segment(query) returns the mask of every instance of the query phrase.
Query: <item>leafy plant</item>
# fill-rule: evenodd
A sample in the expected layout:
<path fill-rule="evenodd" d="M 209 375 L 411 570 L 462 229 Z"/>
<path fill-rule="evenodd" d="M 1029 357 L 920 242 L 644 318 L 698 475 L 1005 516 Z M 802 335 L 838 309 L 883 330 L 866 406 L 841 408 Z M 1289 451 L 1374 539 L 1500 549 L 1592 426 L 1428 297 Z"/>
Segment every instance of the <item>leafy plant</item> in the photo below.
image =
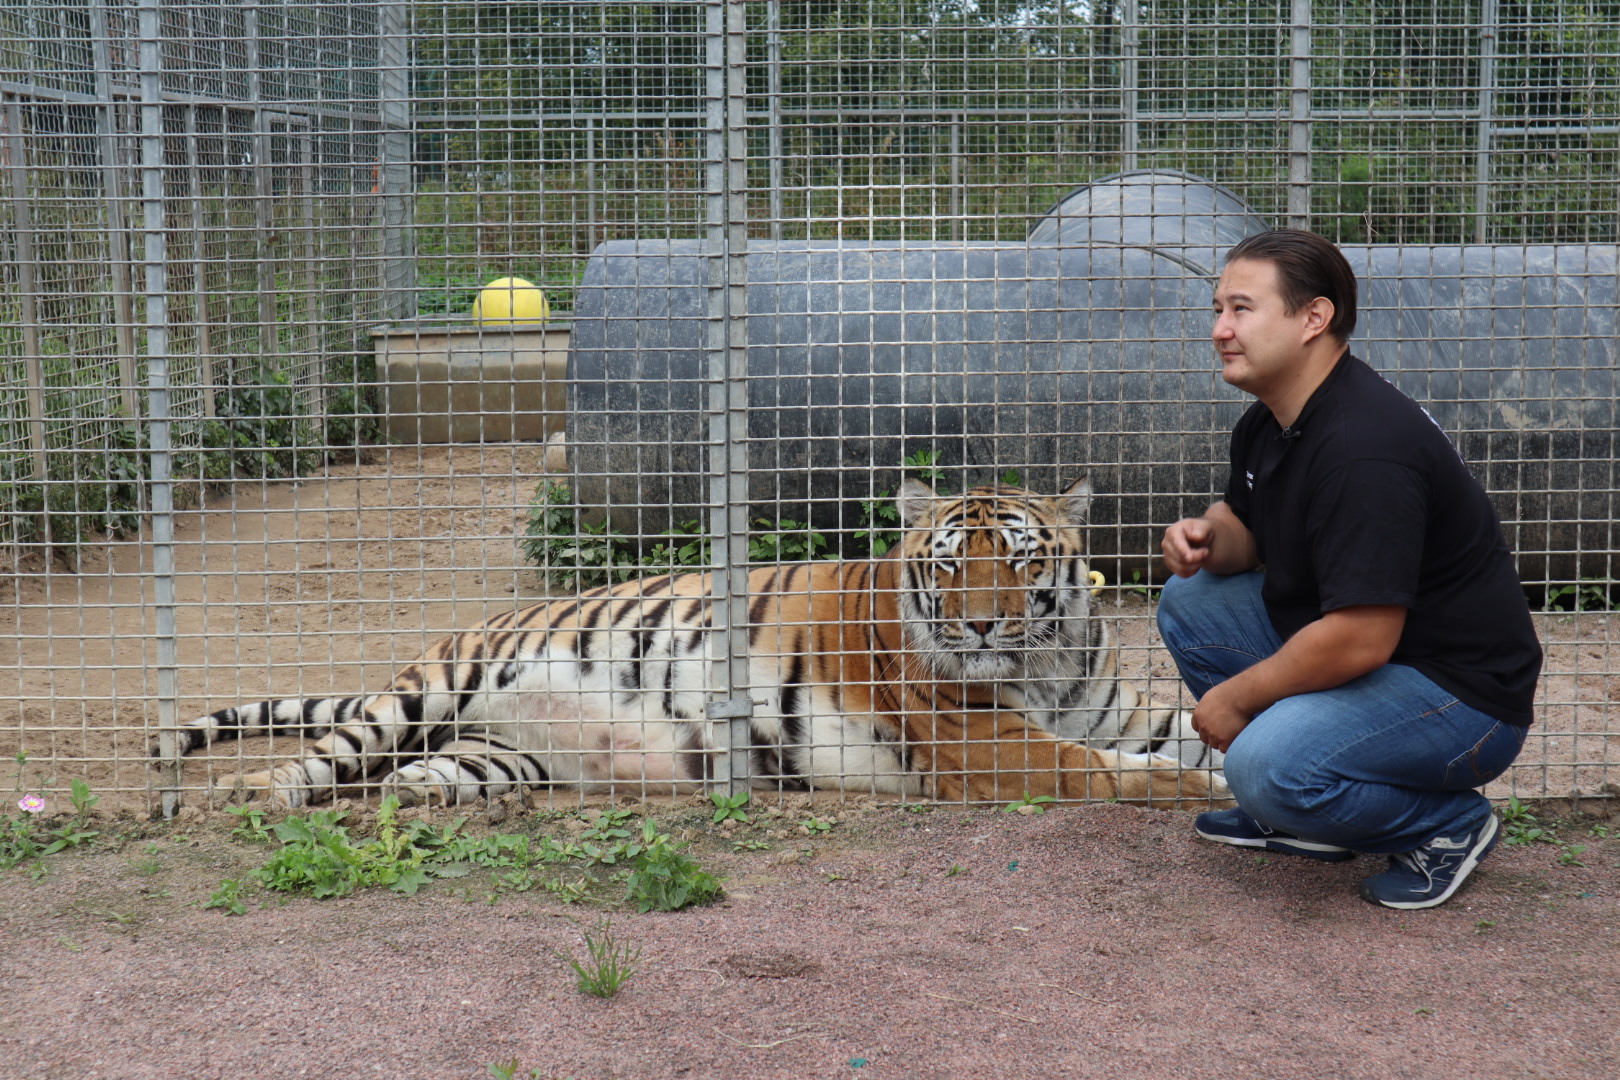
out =
<path fill-rule="evenodd" d="M 1130 584 L 1123 586 L 1126 590 L 1145 597 L 1152 597 L 1162 590 L 1162 585 L 1151 584 L 1144 579 L 1140 570 L 1133 570 Z"/>
<path fill-rule="evenodd" d="M 578 508 L 571 490 L 558 480 L 548 479 L 537 485 L 535 501 L 526 515 L 525 535 L 519 546 L 526 559 L 539 568 L 545 581 L 555 587 L 577 590 L 626 579 L 636 565 L 636 560 L 623 534 L 609 530 L 606 522 L 596 525 L 579 520 Z"/>
<path fill-rule="evenodd" d="M 145 510 L 148 453 L 142 428 L 115 414 L 99 446 L 66 446 L 45 455 L 45 476 L 35 476 L 32 461 L 23 457 L 0 459 L 0 512 L 9 518 L 10 531 L 18 541 L 30 544 L 48 542 L 55 551 L 72 559 L 83 545 L 136 531 Z"/>
<path fill-rule="evenodd" d="M 335 356 L 327 363 L 325 375 L 327 386 L 324 414 L 322 418 L 322 441 L 329 452 L 352 450 L 379 440 L 382 432 L 377 387 L 375 355 L 369 351 Z"/>
<path fill-rule="evenodd" d="M 361 888 L 381 886 L 409 895 L 434 878 L 462 876 L 473 865 L 500 867 L 526 866 L 535 860 L 524 836 L 496 836 L 478 840 L 459 834 L 465 818 L 439 828 L 421 820 L 402 825 L 397 821 L 398 797 L 390 795 L 383 799 L 378 812 L 378 837 L 357 844 L 340 822 L 346 813 L 328 810 L 291 818 L 276 824 L 271 831 L 282 846 L 265 865 L 250 876 L 265 888 L 275 891 L 306 893 L 317 899 L 347 896 Z"/>
<path fill-rule="evenodd" d="M 272 835 L 265 825 L 266 810 L 253 806 L 227 807 L 227 811 L 242 820 L 243 824 L 233 830 L 230 835 L 239 839 L 259 843 L 269 843 L 272 839 Z"/>
<path fill-rule="evenodd" d="M 1615 583 L 1609 579 L 1584 578 L 1578 583 L 1567 583 L 1547 591 L 1544 610 L 1567 612 L 1606 611 L 1615 610 L 1614 592 Z"/>
<path fill-rule="evenodd" d="M 1008 804 L 1002 808 L 1004 812 L 1018 812 L 1030 814 L 1044 814 L 1046 808 L 1045 804 L 1056 803 L 1056 798 L 1046 795 L 1032 796 L 1026 791 L 1023 797 Z"/>
<path fill-rule="evenodd" d="M 749 538 L 749 555 L 752 562 L 768 563 L 809 560 L 817 557 L 825 551 L 828 542 L 823 534 L 811 530 L 810 525 L 786 519 L 774 523 L 761 517 L 754 523 L 762 529 Z"/>
<path fill-rule="evenodd" d="M 899 528 L 900 518 L 890 492 L 886 490 L 879 493 L 875 499 L 862 501 L 861 523 L 864 527 L 853 533 L 853 540 L 863 542 L 871 557 L 880 557 L 901 540 L 902 532 Z"/>
<path fill-rule="evenodd" d="M 947 494 L 938 487 L 945 478 L 945 472 L 938 464 L 938 452 L 930 450 L 918 450 L 904 459 L 902 463 L 903 468 L 918 473 L 920 478 L 932 486 L 941 494 Z"/>
<path fill-rule="evenodd" d="M 619 808 L 610 808 L 602 811 L 586 831 L 581 835 L 581 839 L 606 843 L 618 843 L 629 839 L 632 835 L 631 828 L 635 816 L 631 810 Z"/>
<path fill-rule="evenodd" d="M 710 799 L 716 808 L 712 819 L 715 824 L 730 820 L 746 823 L 750 820 L 745 808 L 750 803 L 750 794 L 746 789 L 732 794 L 717 791 L 710 793 Z"/>
<path fill-rule="evenodd" d="M 641 561 L 641 565 L 649 570 L 664 571 L 677 571 L 682 569 L 706 566 L 712 562 L 711 543 L 703 523 L 697 520 L 689 520 L 675 526 L 675 531 L 669 539 L 655 542 Z M 681 537 L 693 537 L 682 542 Z"/>
<path fill-rule="evenodd" d="M 205 480 L 224 480 L 235 476 L 280 479 L 306 474 L 323 463 L 322 438 L 316 426 L 302 413 L 291 378 L 285 371 L 263 367 L 237 373 L 226 373 L 215 394 L 215 418 L 203 422 L 200 473 Z"/>
<path fill-rule="evenodd" d="M 610 920 L 604 915 L 598 919 L 595 934 L 586 931 L 584 938 L 588 958 L 584 962 L 571 958 L 569 962 L 576 975 L 578 988 L 582 993 L 601 998 L 613 997 L 634 974 L 641 955 L 641 949 L 616 940 L 613 935 Z"/>
<path fill-rule="evenodd" d="M 823 834 L 831 831 L 837 823 L 837 818 L 822 818 L 814 816 L 799 821 L 800 826 L 813 835 Z"/>
<path fill-rule="evenodd" d="M 518 1059 L 512 1059 L 504 1062 L 495 1062 L 488 1064 L 487 1068 L 492 1077 L 496 1080 L 515 1080 L 521 1067 Z M 540 1068 L 533 1068 L 526 1074 L 529 1080 L 540 1080 L 542 1074 Z"/>
<path fill-rule="evenodd" d="M 44 797 L 31 793 L 17 799 L 18 814 L 0 820 L 0 870 L 9 869 L 25 862 L 92 843 L 101 833 L 89 828 L 89 816 L 99 798 L 81 778 L 70 783 L 70 800 L 74 808 L 73 816 L 52 828 L 45 828 L 40 819 L 48 804 Z M 13 793 L 22 791 L 21 770 L 28 762 L 28 753 L 24 750 L 16 755 L 20 780 Z M 46 792 L 53 788 L 56 780 L 42 777 L 38 782 L 38 788 Z M 35 877 L 44 876 L 43 866 L 35 870 Z"/>
<path fill-rule="evenodd" d="M 676 842 L 666 834 L 658 832 L 653 821 L 644 821 L 641 841 L 628 878 L 628 899 L 635 903 L 639 911 L 671 911 L 712 902 L 724 894 L 719 879 L 706 871 Z"/>
<path fill-rule="evenodd" d="M 1527 845 L 1538 842 L 1554 842 L 1555 834 L 1537 824 L 1537 816 L 1514 796 L 1501 811 L 1500 817 L 1504 835 L 1504 842 L 1511 845 Z"/>
<path fill-rule="evenodd" d="M 205 909 L 223 909 L 226 915 L 245 915 L 248 910 L 247 902 L 243 894 L 245 882 L 240 879 L 224 879 L 204 905 Z"/>

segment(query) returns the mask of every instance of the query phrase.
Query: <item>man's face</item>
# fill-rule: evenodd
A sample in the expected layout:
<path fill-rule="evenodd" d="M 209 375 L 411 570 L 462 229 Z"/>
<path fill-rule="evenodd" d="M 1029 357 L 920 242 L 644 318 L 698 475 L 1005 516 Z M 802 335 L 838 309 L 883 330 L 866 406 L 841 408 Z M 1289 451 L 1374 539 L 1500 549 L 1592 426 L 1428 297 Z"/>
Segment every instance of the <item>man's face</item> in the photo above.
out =
<path fill-rule="evenodd" d="M 1240 259 L 1226 265 L 1212 301 L 1215 318 L 1212 337 L 1225 381 L 1264 400 L 1268 391 L 1284 385 L 1301 358 L 1303 348 L 1313 335 L 1308 333 L 1309 307 L 1287 314 L 1278 286 L 1276 266 L 1268 260 Z"/>

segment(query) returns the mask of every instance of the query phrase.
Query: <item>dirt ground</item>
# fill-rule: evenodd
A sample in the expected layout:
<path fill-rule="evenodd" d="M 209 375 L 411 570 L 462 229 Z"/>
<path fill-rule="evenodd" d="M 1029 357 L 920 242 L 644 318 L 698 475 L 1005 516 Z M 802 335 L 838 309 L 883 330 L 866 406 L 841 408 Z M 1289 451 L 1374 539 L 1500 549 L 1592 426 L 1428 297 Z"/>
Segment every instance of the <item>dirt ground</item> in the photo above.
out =
<path fill-rule="evenodd" d="M 413 898 L 377 890 L 337 901 L 255 899 L 240 917 L 201 907 L 220 882 L 263 864 L 267 849 L 228 838 L 229 823 L 189 810 L 179 824 L 117 823 L 90 853 L 50 856 L 42 881 L 22 867 L 0 876 L 0 1077 L 34 1080 L 211 1080 L 217 1078 L 489 1077 L 489 1065 L 517 1063 L 517 1077 L 646 1080 L 670 1078 L 1142 1078 L 1611 1080 L 1620 1073 L 1620 840 L 1588 837 L 1586 822 L 1559 827 L 1584 847 L 1570 866 L 1552 844 L 1499 848 L 1446 907 L 1399 914 L 1357 900 L 1355 880 L 1382 867 L 1371 856 L 1336 865 L 1250 854 L 1195 839 L 1188 813 L 1095 804 L 1033 816 L 956 808 L 842 807 L 830 832 L 806 837 L 792 824 L 803 808 L 722 831 L 696 809 L 656 812 L 726 884 L 718 905 L 639 915 L 616 901 L 610 881 L 597 901 L 569 905 L 543 889 L 514 894 L 485 873 L 431 884 Z M 571 967 L 607 912 L 615 940 L 641 950 L 633 977 L 606 1001 L 580 993 Z M 554 816 L 506 819 L 502 831 L 567 830 Z"/>
<path fill-rule="evenodd" d="M 0 754 L 27 753 L 15 790 L 45 792 L 59 813 L 68 779 L 85 777 L 110 811 L 95 845 L 0 873 L 0 1078 L 485 1077 L 490 1063 L 518 1062 L 517 1076 L 601 1078 L 732 1077 L 1414 1077 L 1611 1078 L 1620 1074 L 1620 841 L 1590 834 L 1596 818 L 1562 823 L 1554 843 L 1499 848 L 1455 901 L 1436 911 L 1399 915 L 1359 901 L 1353 884 L 1382 866 L 1369 856 L 1334 866 L 1242 853 L 1196 840 L 1190 812 L 1095 805 L 1026 816 L 984 808 L 816 804 L 839 824 L 823 835 L 802 834 L 800 804 L 762 805 L 753 824 L 717 829 L 694 807 L 650 810 L 726 882 L 723 903 L 670 914 L 635 914 L 606 891 L 573 905 L 544 890 L 513 892 L 480 873 L 406 897 L 378 891 L 339 901 L 256 899 L 238 918 L 202 906 L 225 878 L 245 878 L 266 852 L 228 836 L 237 819 L 188 806 L 174 822 L 152 821 L 158 790 L 143 761 L 166 678 L 147 548 L 126 543 L 87 555 L 77 574 L 35 566 L 0 578 L 0 620 L 17 653 L 1 663 Z M 542 467 L 540 446 L 397 450 L 301 484 L 247 485 L 179 517 L 174 548 L 178 643 L 172 674 L 181 718 L 270 693 L 313 695 L 377 687 L 437 635 L 538 596 L 538 581 L 515 555 L 515 537 Z M 1607 615 L 1538 616 L 1549 654 L 1539 727 L 1517 769 L 1490 792 L 1540 800 L 1544 821 L 1609 788 L 1616 652 Z M 578 993 L 568 964 L 603 911 L 643 956 L 621 994 L 604 1002 Z M 1128 674 L 1164 700 L 1178 693 L 1142 596 L 1113 590 Z M 228 746 L 184 776 L 189 798 L 210 776 L 297 752 L 285 744 Z M 490 826 L 479 809 L 469 827 L 532 832 L 580 827 L 564 796 Z"/>

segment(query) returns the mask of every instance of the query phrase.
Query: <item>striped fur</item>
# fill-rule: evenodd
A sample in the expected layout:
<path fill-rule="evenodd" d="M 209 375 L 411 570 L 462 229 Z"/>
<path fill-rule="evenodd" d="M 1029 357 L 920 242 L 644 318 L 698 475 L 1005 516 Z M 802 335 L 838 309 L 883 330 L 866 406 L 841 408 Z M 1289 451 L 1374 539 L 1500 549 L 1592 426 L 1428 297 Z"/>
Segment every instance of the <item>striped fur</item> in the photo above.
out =
<path fill-rule="evenodd" d="M 1053 499 L 1006 486 L 944 498 L 919 481 L 906 481 L 898 503 L 906 535 L 886 559 L 762 566 L 749 573 L 751 784 L 760 789 L 845 789 L 951 800 L 1006 801 L 1027 795 L 1139 801 L 1226 798 L 1225 784 L 1179 711 L 1148 705 L 1117 678 L 1118 653 L 1105 622 L 1094 617 L 1079 533 L 1091 492 L 1083 480 Z M 284 732 L 318 738 L 306 757 L 234 779 L 235 792 L 295 807 L 323 801 L 349 788 L 382 787 L 410 803 L 457 803 L 539 785 L 566 784 L 644 794 L 699 790 L 712 778 L 728 722 L 705 715 L 722 679 L 723 638 L 714 633 L 713 575 L 684 574 L 631 581 L 499 615 L 476 630 L 446 637 L 397 675 L 391 690 L 369 697 L 273 701 L 223 710 L 190 722 L 180 733 L 182 754 L 224 739 Z"/>

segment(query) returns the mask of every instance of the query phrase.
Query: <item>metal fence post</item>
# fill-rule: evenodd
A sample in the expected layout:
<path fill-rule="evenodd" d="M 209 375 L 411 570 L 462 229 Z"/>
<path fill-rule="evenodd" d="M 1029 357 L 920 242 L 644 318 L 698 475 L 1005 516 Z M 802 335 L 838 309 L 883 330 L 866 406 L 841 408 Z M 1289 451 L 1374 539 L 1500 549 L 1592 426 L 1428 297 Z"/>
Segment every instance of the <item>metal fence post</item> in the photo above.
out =
<path fill-rule="evenodd" d="M 160 756 L 170 766 L 162 790 L 162 811 L 167 818 L 179 810 L 180 765 L 175 737 L 178 724 L 177 651 L 175 608 L 169 366 L 169 332 L 164 155 L 164 114 L 160 0 L 141 0 L 139 7 L 139 39 L 142 193 L 144 241 L 144 277 L 152 523 L 152 576 L 156 626 L 158 735 Z"/>
<path fill-rule="evenodd" d="M 1487 244 L 1490 206 L 1490 178 L 1494 120 L 1496 69 L 1496 52 L 1499 24 L 1498 0 L 1483 0 L 1479 35 L 1480 43 L 1478 109 L 1479 113 L 1476 150 L 1475 243 Z"/>
<path fill-rule="evenodd" d="M 1123 3 L 1120 86 L 1122 124 L 1120 170 L 1129 171 L 1137 170 L 1140 139 L 1139 100 L 1140 34 L 1140 15 L 1137 3 Z"/>
<path fill-rule="evenodd" d="M 710 530 L 714 538 L 715 586 L 713 623 L 718 632 L 712 639 L 726 654 L 716 658 L 725 673 L 724 699 L 710 703 L 709 719 L 727 721 L 727 740 L 719 779 L 732 791 L 747 785 L 751 705 L 749 693 L 748 586 L 747 305 L 746 285 L 747 223 L 746 4 L 741 0 L 712 0 L 706 15 L 706 205 L 710 476 Z"/>
<path fill-rule="evenodd" d="M 416 271 L 412 247 L 413 226 L 412 173 L 413 150 L 408 48 L 409 6 L 391 2 L 380 9 L 379 76 L 380 113 L 378 195 L 381 201 L 383 278 L 382 319 L 395 322 L 416 316 Z"/>
<path fill-rule="evenodd" d="M 113 87 L 110 33 L 105 0 L 94 0 L 89 9 L 95 92 L 98 103 L 96 110 L 98 137 L 102 159 L 102 185 L 107 213 L 109 257 L 114 285 L 115 336 L 117 344 L 123 406 L 131 422 L 139 421 L 139 404 L 137 396 L 136 337 L 133 295 L 132 258 L 121 177 L 124 167 L 118 144 L 119 125 Z"/>
<path fill-rule="evenodd" d="M 1287 210 L 1289 227 L 1299 229 L 1309 229 L 1311 217 L 1312 147 L 1311 95 L 1312 59 L 1312 0 L 1292 0 L 1291 73 Z"/>

